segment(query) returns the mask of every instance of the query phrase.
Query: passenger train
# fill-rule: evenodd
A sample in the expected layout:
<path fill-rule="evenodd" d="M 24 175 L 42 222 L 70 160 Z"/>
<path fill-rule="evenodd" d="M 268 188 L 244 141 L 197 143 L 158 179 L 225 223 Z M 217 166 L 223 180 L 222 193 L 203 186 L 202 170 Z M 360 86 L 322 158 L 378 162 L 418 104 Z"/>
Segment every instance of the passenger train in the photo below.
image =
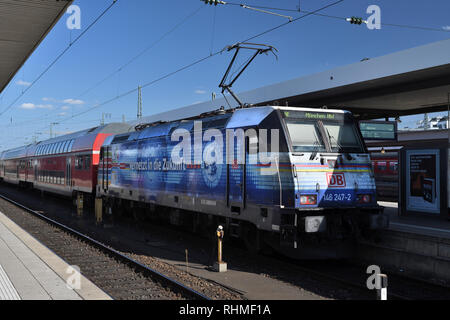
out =
<path fill-rule="evenodd" d="M 371 154 L 372 164 L 374 172 L 377 189 L 377 195 L 379 200 L 392 201 L 398 201 L 399 192 L 398 194 L 399 186 L 398 180 L 399 174 L 398 155 L 398 151 L 380 152 L 373 152 L 372 150 Z"/>
<path fill-rule="evenodd" d="M 350 112 L 340 110 L 266 106 L 214 111 L 190 118 L 166 122 L 149 123 L 132 128 L 125 124 L 112 124 L 64 136 L 2 153 L 0 161 L 0 178 L 8 182 L 75 197 L 80 194 L 91 197 L 101 198 L 105 214 L 118 214 L 126 212 L 151 218 L 162 218 L 176 225 L 190 226 L 194 230 L 205 233 L 221 224 L 225 227 L 226 235 L 243 239 L 249 248 L 256 250 L 268 248 L 296 258 L 309 259 L 335 258 L 351 256 L 355 238 L 373 236 L 373 230 L 387 227 L 388 219 L 377 204 L 375 183 L 371 160 L 357 123 Z"/>

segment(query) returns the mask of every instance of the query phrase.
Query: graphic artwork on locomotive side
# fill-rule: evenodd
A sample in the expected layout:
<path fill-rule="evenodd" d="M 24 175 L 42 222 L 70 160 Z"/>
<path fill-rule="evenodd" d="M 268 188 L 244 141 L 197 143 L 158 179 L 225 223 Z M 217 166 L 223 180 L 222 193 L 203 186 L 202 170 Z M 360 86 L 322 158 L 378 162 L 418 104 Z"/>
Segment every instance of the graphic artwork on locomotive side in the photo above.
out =
<path fill-rule="evenodd" d="M 190 224 L 195 229 L 218 223 L 224 224 L 231 236 L 243 238 L 248 245 L 260 248 L 266 246 L 288 255 L 300 258 L 333 258 L 350 255 L 355 237 L 370 235 L 371 230 L 387 227 L 388 221 L 377 204 L 375 184 L 370 158 L 356 122 L 350 113 L 337 110 L 278 107 L 267 106 L 222 110 L 183 120 L 150 124 L 140 127 L 137 131 L 108 137 L 102 146 L 98 174 L 97 197 L 101 197 L 108 211 L 131 210 L 139 205 L 148 215 L 163 215 L 174 225 Z"/>

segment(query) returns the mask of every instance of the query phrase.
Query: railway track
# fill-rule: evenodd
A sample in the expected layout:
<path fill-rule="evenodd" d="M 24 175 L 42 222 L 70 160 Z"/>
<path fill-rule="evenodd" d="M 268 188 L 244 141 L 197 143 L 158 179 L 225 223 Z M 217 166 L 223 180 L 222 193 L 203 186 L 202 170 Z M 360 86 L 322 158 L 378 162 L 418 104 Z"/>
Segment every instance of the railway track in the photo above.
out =
<path fill-rule="evenodd" d="M 206 296 L 123 254 L 79 232 L 0 194 L 0 198 L 14 206 L 17 210 L 10 210 L 3 213 L 71 265 L 77 265 L 80 269 L 81 273 L 114 299 L 121 300 L 149 300 L 168 299 L 211 300 Z"/>
<path fill-rule="evenodd" d="M 228 242 L 227 246 L 233 250 L 227 250 L 230 259 L 237 268 L 256 273 L 261 273 L 290 283 L 301 288 L 315 292 L 322 296 L 334 299 L 375 299 L 376 295 L 375 290 L 367 290 L 366 281 L 369 275 L 365 273 L 366 266 L 340 261 L 300 262 L 279 256 L 248 255 L 248 252 L 236 247 Z M 427 282 L 396 275 L 388 272 L 389 279 L 388 294 L 388 300 L 440 299 L 450 299 L 450 289 Z M 120 252 L 133 252 L 133 246 L 124 244 Z M 139 256 L 133 258 L 140 260 L 140 264 L 149 264 Z M 98 238 L 97 232 L 90 232 L 91 237 Z M 163 226 L 162 234 L 168 236 L 167 229 Z M 79 229 L 78 223 L 71 226 L 85 232 L 83 228 Z M 149 232 L 154 235 L 156 231 L 152 228 Z M 106 243 L 116 248 L 116 244 Z M 126 293 L 124 299 L 131 298 Z M 192 248 L 192 252 L 201 250 Z M 114 291 L 114 287 L 105 291 Z M 123 256 L 123 253 L 118 252 L 119 256 Z M 184 240 L 190 238 L 183 236 Z M 11 199 L 5 198 L 11 203 Z M 161 241 L 166 238 L 162 236 Z M 54 220 L 43 217 L 47 220 Z M 17 200 L 17 196 L 12 195 Z M 188 246 L 193 244 L 184 244 Z M 113 298 L 122 299 L 117 297 Z"/>
<path fill-rule="evenodd" d="M 361 299 L 376 299 L 376 293 L 374 290 L 370 291 L 366 286 L 366 283 L 352 279 L 344 275 L 349 272 L 347 271 L 338 275 L 335 270 L 331 271 L 320 270 L 320 268 L 309 267 L 305 267 L 296 265 L 296 268 L 312 275 L 319 278 L 334 282 L 350 290 L 356 290 L 361 292 Z M 388 286 L 388 300 L 411 300 L 406 296 L 399 294 L 395 292 L 391 292 Z"/>
<path fill-rule="evenodd" d="M 346 288 L 351 288 L 361 292 L 361 298 L 376 299 L 376 291 L 368 289 L 366 283 L 369 274 L 365 274 L 366 266 L 352 262 L 344 262 L 321 263 L 311 262 L 307 262 L 302 265 L 292 262 L 294 268 L 301 271 L 312 275 L 341 285 Z M 404 276 L 391 272 L 387 271 L 388 279 L 388 300 L 450 300 L 450 288 L 446 286 L 419 279 Z"/>

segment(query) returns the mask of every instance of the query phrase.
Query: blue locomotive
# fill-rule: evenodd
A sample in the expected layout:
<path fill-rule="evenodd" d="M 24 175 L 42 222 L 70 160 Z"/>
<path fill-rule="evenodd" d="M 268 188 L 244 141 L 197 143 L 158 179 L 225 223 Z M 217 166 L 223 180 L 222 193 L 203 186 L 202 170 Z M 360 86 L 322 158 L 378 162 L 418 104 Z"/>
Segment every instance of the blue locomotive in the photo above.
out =
<path fill-rule="evenodd" d="M 304 258 L 334 258 L 350 255 L 355 238 L 371 235 L 371 230 L 388 227 L 388 220 L 377 203 L 374 177 L 369 156 L 358 126 L 351 113 L 340 110 L 267 106 L 215 111 L 187 119 L 142 125 L 135 131 L 108 137 L 102 145 L 98 170 L 97 197 L 101 197 L 107 212 L 127 210 L 148 216 L 164 218 L 176 225 L 188 225 L 197 231 L 223 224 L 229 236 L 243 239 L 250 248 L 257 250 L 268 247 L 293 257 Z"/>

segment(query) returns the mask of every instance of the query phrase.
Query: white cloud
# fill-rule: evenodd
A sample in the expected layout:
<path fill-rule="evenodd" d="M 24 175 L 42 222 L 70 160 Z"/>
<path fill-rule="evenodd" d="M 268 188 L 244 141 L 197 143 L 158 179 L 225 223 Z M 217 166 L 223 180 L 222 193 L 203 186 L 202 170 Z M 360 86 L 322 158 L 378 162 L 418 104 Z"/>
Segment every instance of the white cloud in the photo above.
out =
<path fill-rule="evenodd" d="M 31 110 L 38 109 L 51 109 L 54 107 L 51 105 L 41 105 L 43 104 L 38 105 L 31 103 L 25 103 L 20 106 L 21 109 Z"/>
<path fill-rule="evenodd" d="M 204 94 L 207 92 L 204 90 L 195 90 L 195 93 L 198 94 Z"/>
<path fill-rule="evenodd" d="M 31 82 L 23 81 L 24 80 L 19 80 L 15 83 L 18 85 L 23 86 L 30 86 L 31 84 Z"/>
<path fill-rule="evenodd" d="M 58 116 L 64 116 L 68 114 L 65 112 L 61 112 L 63 113 L 59 113 Z"/>
<path fill-rule="evenodd" d="M 62 110 L 68 110 L 72 107 L 66 106 L 61 107 Z"/>
<path fill-rule="evenodd" d="M 75 99 L 67 99 L 62 102 L 73 105 L 80 105 L 84 104 L 84 101 Z"/>
<path fill-rule="evenodd" d="M 446 25 L 448 26 L 443 26 L 442 29 L 444 29 L 446 31 L 450 31 L 450 25 Z"/>

